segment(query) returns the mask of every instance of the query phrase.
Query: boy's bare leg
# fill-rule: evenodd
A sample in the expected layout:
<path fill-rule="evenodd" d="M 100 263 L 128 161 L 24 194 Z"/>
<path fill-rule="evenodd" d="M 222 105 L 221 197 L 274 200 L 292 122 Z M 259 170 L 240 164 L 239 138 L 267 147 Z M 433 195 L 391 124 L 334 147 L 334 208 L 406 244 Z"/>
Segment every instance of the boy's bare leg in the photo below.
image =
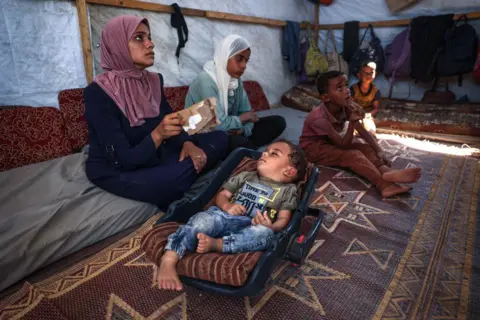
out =
<path fill-rule="evenodd" d="M 199 253 L 216 252 L 222 252 L 223 246 L 223 239 L 221 238 L 216 239 L 209 236 L 203 233 L 198 233 L 197 235 L 198 241 L 197 252 Z"/>
<path fill-rule="evenodd" d="M 420 179 L 421 175 L 421 168 L 412 168 L 396 170 L 390 168 L 386 166 L 380 166 L 379 170 L 382 174 L 382 179 L 388 182 L 397 183 L 411 183 L 416 182 Z"/>
<path fill-rule="evenodd" d="M 166 251 L 162 257 L 158 272 L 157 279 L 158 285 L 160 289 L 175 290 L 180 291 L 184 288 L 178 276 L 176 269 L 177 262 L 179 261 L 179 255 L 174 251 L 168 250 L 170 251 Z"/>

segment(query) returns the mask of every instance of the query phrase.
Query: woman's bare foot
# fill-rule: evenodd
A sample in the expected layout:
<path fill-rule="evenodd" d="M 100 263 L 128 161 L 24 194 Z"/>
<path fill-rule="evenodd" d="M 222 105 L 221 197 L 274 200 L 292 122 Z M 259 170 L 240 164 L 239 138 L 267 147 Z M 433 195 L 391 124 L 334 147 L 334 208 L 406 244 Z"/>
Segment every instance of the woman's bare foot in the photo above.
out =
<path fill-rule="evenodd" d="M 195 250 L 199 253 L 205 253 L 214 251 L 218 252 L 222 252 L 223 244 L 223 239 L 221 238 L 216 239 L 209 236 L 203 233 L 198 233 L 197 237 L 199 241 L 198 242 L 197 250 Z"/>
<path fill-rule="evenodd" d="M 180 280 L 176 271 L 176 265 L 179 259 L 178 254 L 174 251 L 166 251 L 162 257 L 160 266 L 158 271 L 157 280 L 158 286 L 160 289 L 173 290 L 181 291 L 184 288 Z"/>
<path fill-rule="evenodd" d="M 409 169 L 395 170 L 394 170 L 383 173 L 382 177 L 384 181 L 395 183 L 411 183 L 415 182 L 419 180 L 421 175 L 421 169 L 419 168 L 407 168 Z"/>
<path fill-rule="evenodd" d="M 381 190 L 381 194 L 383 198 L 387 198 L 401 194 L 409 191 L 413 188 L 410 186 L 402 186 L 394 183 L 390 185 Z"/>

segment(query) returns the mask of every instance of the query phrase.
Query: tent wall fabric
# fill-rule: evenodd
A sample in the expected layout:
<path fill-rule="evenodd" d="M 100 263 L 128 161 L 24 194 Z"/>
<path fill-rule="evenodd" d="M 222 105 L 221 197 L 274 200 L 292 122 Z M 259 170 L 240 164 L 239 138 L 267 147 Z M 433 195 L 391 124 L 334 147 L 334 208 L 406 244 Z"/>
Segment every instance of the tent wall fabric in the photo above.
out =
<path fill-rule="evenodd" d="M 347 21 L 357 20 L 362 22 L 370 21 L 391 20 L 412 18 L 422 15 L 433 15 L 449 13 L 464 13 L 476 11 L 480 11 L 480 4 L 478 0 L 465 0 L 461 1 L 455 0 L 424 0 L 400 12 L 396 15 L 392 15 L 385 0 L 338 0 L 328 7 L 322 7 L 319 15 L 320 23 L 324 24 L 343 23 Z M 431 83 L 422 84 L 422 83 L 415 84 L 412 80 L 406 80 L 398 79 L 393 88 L 393 98 L 416 100 L 421 100 L 425 91 L 431 88 Z M 480 101 L 480 91 L 478 86 L 474 82 L 471 75 L 466 75 L 464 79 L 462 87 L 458 87 L 457 78 L 443 78 L 449 80 L 450 88 L 456 95 L 457 99 L 467 94 L 470 101 Z M 376 35 L 380 38 L 382 46 L 384 47 L 393 41 L 394 37 L 404 30 L 405 27 L 383 28 L 376 27 L 375 30 Z M 381 91 L 384 97 L 388 96 L 389 86 L 388 80 L 382 75 L 378 75 L 374 82 Z M 343 30 L 335 30 L 335 35 L 337 47 L 341 48 L 343 39 Z M 480 35 L 480 20 L 475 20 L 470 22 Z M 320 31 L 320 42 L 319 46 L 322 47 L 326 35 L 326 31 Z M 353 83 L 358 81 L 355 76 L 350 76 L 350 82 Z M 362 35 L 365 29 L 360 29 Z"/>
<path fill-rule="evenodd" d="M 68 88 L 85 87 L 86 82 L 75 1 L 61 0 L 1 0 L 0 5 L 0 85 L 0 105 L 22 104 L 35 106 L 48 105 L 58 106 L 57 95 L 60 90 Z M 185 16 L 189 31 L 189 39 L 177 63 L 175 51 L 178 42 L 176 30 L 171 27 L 169 14 L 119 8 L 97 5 L 88 5 L 95 73 L 101 72 L 99 60 L 100 52 L 99 43 L 101 30 L 109 19 L 122 14 L 131 14 L 148 17 L 151 25 L 156 57 L 155 65 L 148 70 L 163 73 L 166 86 L 188 85 L 202 69 L 204 62 L 212 59 L 214 44 L 228 34 L 235 33 L 246 37 L 252 46 L 252 56 L 242 80 L 256 80 L 262 85 L 270 103 L 279 102 L 282 94 L 295 84 L 296 76 L 289 72 L 280 50 L 283 28 L 275 28 L 259 25 L 219 22 L 203 18 Z M 212 10 L 275 19 L 299 21 L 312 21 L 314 17 L 314 5 L 307 0 L 247 0 L 239 2 L 234 0 L 217 1 L 213 0 L 198 1 L 192 0 L 177 0 L 178 6 L 207 10 Z M 170 4 L 164 0 L 143 0 L 157 3 Z"/>
<path fill-rule="evenodd" d="M 92 31 L 93 55 L 95 74 L 101 73 L 100 60 L 100 48 L 99 48 L 101 29 L 109 19 L 121 14 L 140 14 L 148 19 L 152 27 L 152 37 L 156 45 L 155 50 L 156 63 L 150 70 L 163 73 L 165 81 L 165 86 L 189 85 L 202 69 L 205 62 L 212 59 L 215 44 L 228 35 L 234 33 L 245 37 L 251 45 L 251 56 L 243 80 L 255 80 L 259 82 L 264 90 L 271 104 L 279 102 L 282 94 L 296 84 L 296 75 L 288 71 L 288 65 L 281 53 L 281 47 L 283 32 L 283 28 L 273 28 L 259 25 L 219 22 L 198 17 L 184 16 L 189 30 L 189 40 L 182 52 L 178 64 L 174 53 L 178 41 L 176 31 L 170 27 L 170 15 L 151 12 L 94 5 L 89 6 Z M 177 2 L 180 6 L 205 10 L 211 10 L 276 19 L 299 21 L 307 20 L 312 21 L 314 17 L 314 5 L 306 0 L 284 0 L 278 1 L 272 0 L 220 1 L 212 0 L 206 1 L 184 0 Z M 168 3 L 162 0 L 155 2 Z"/>
<path fill-rule="evenodd" d="M 59 91 L 66 88 L 85 86 L 86 82 L 76 8 L 74 1 L 1 0 L 0 5 L 0 105 L 14 105 L 53 106 L 58 105 L 57 96 Z"/>

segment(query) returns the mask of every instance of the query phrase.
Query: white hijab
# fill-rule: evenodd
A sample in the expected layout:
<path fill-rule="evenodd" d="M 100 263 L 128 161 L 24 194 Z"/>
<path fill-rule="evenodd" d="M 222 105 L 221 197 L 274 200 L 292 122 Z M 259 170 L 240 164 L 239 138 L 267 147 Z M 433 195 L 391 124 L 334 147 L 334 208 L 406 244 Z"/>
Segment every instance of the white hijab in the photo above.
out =
<path fill-rule="evenodd" d="M 228 115 L 228 95 L 234 95 L 234 90 L 238 88 L 238 79 L 231 77 L 227 71 L 227 64 L 229 59 L 239 53 L 250 48 L 250 45 L 245 38 L 238 35 L 232 34 L 223 39 L 215 48 L 214 58 L 206 63 L 203 68 L 215 82 L 219 91 L 220 99 L 225 111 L 225 115 Z"/>

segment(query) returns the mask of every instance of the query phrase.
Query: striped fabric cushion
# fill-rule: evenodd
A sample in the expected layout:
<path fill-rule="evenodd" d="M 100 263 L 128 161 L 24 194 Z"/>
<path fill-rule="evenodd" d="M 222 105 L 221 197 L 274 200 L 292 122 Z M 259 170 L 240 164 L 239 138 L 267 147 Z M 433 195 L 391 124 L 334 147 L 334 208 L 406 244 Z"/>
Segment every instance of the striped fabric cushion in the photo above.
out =
<path fill-rule="evenodd" d="M 250 273 L 254 268 L 260 257 L 263 252 L 252 252 L 236 254 L 230 254 L 212 253 L 200 254 L 192 252 L 187 252 L 177 265 L 177 271 L 179 275 L 214 282 L 220 284 L 235 286 L 242 286 L 248 278 Z M 180 225 L 174 221 L 156 226 L 143 237 L 141 247 L 146 252 L 146 256 L 158 266 L 164 252 L 164 248 L 167 243 L 167 239 L 170 234 L 175 232 Z"/>

